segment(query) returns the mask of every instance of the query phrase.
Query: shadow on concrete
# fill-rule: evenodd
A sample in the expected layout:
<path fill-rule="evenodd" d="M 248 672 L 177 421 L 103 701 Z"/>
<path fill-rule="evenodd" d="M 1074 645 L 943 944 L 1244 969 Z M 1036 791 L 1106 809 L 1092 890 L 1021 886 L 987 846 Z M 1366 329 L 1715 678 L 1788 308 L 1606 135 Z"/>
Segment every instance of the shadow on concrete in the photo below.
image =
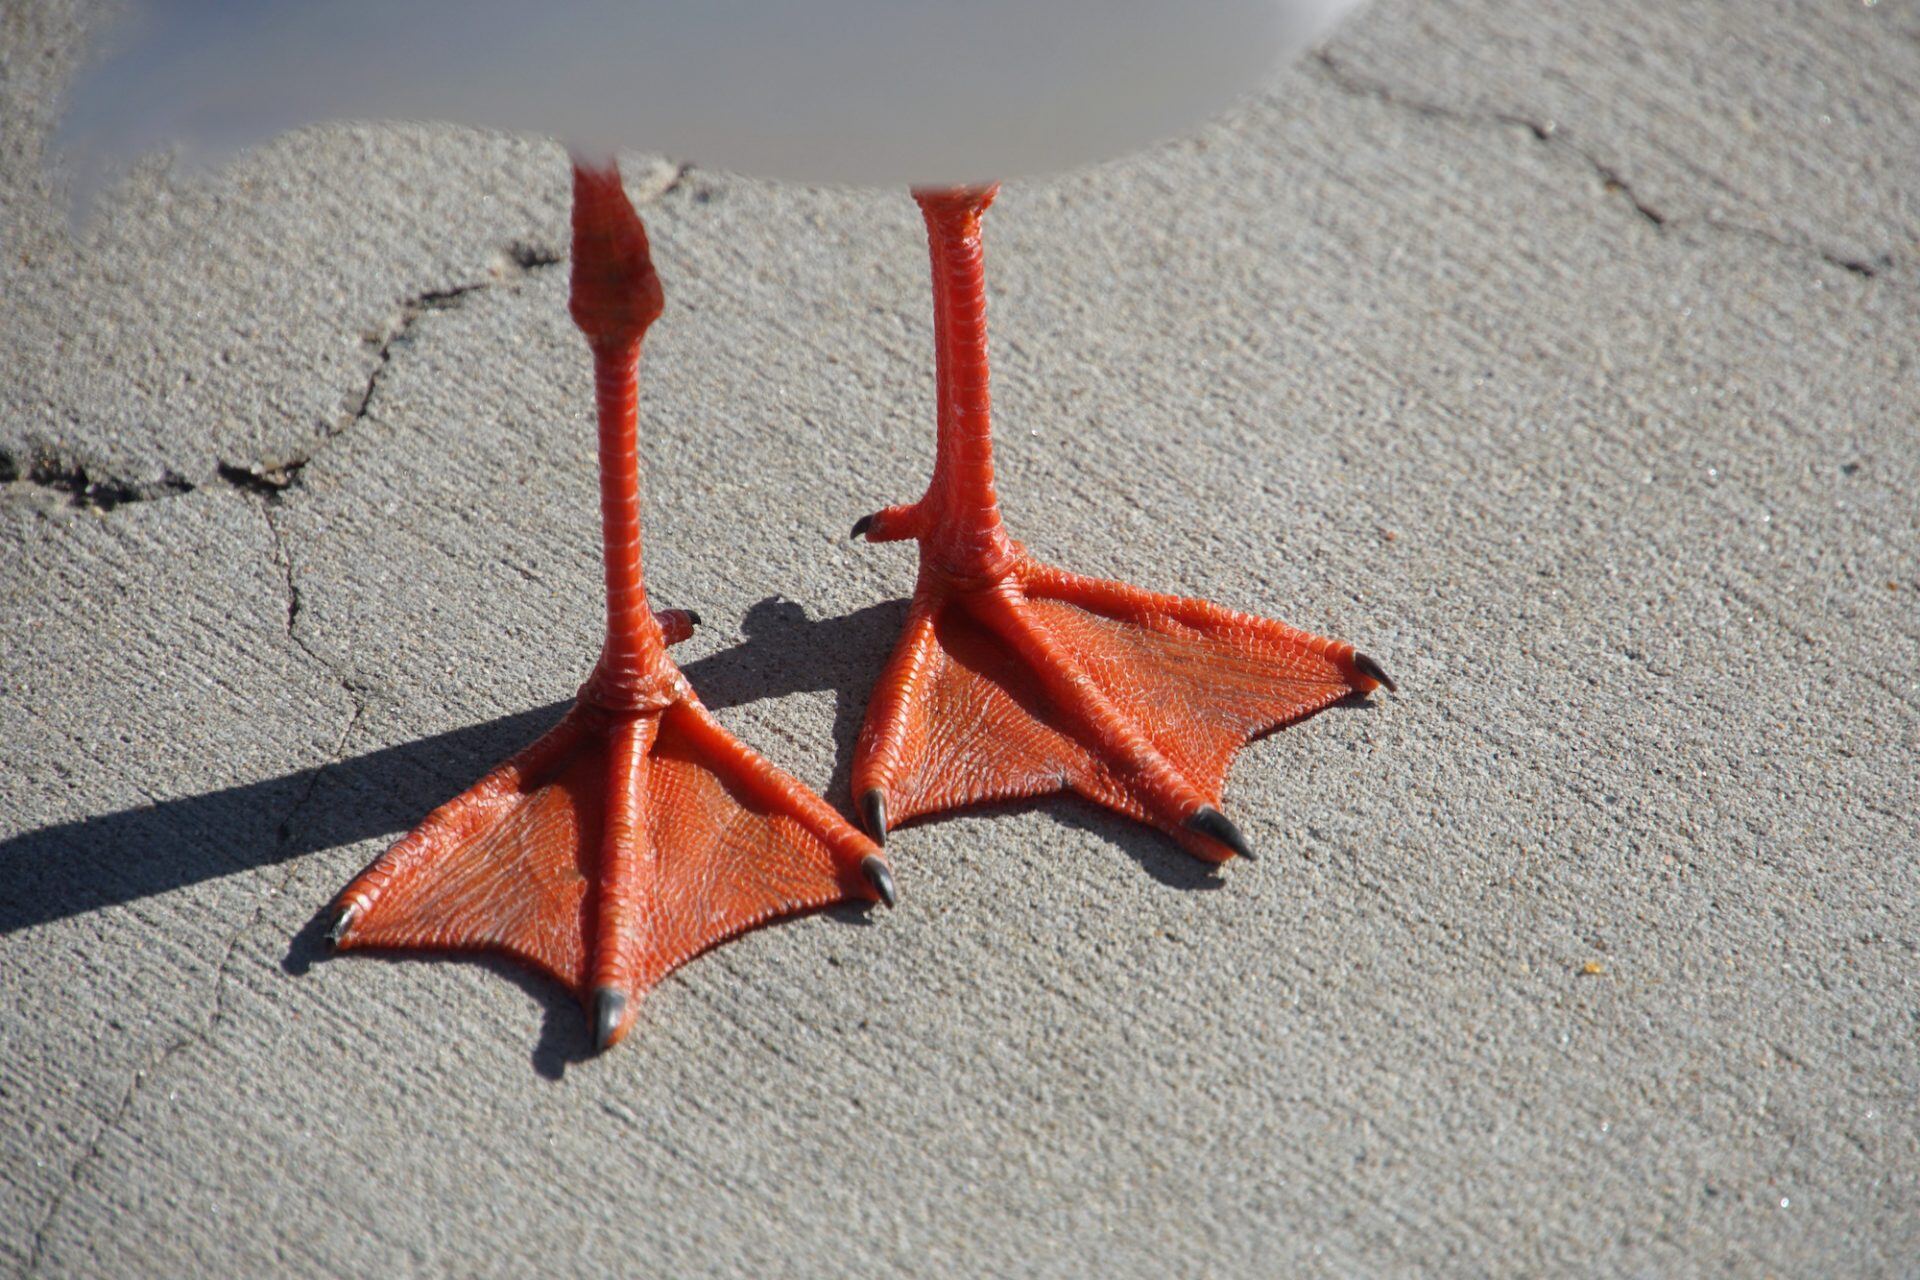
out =
<path fill-rule="evenodd" d="M 562 701 L 271 779 L 45 827 L 0 842 L 0 935 L 378 837 L 397 835 L 556 723 L 570 704 Z M 852 748 L 870 687 L 904 618 L 905 601 L 888 602 L 831 619 L 809 619 L 800 605 L 773 596 L 754 605 L 743 620 L 744 640 L 684 668 L 706 705 L 717 710 L 795 693 L 829 690 L 835 694 L 836 769 L 828 794 L 845 802 Z"/>
<path fill-rule="evenodd" d="M 556 723 L 571 703 L 563 701 L 256 783 L 50 826 L 0 842 L 0 935 L 381 836 L 395 836 Z M 719 710 L 802 692 L 832 691 L 836 766 L 826 795 L 847 811 L 852 752 L 870 688 L 904 622 L 906 602 L 899 599 L 831 619 L 810 619 L 799 604 L 772 596 L 753 606 L 742 621 L 743 640 L 684 669 L 707 706 Z M 474 963 L 527 991 L 544 1009 L 542 1033 L 532 1055 L 535 1071 L 555 1080 L 592 1054 L 585 1021 L 572 992 L 513 961 L 495 957 L 356 952 L 391 963 Z M 1120 849 L 1163 885 L 1187 891 L 1217 889 L 1222 883 L 1214 867 L 1190 856 L 1158 832 L 1077 798 L 1057 796 L 984 810 L 1046 804 L 1059 820 Z M 331 903 L 322 903 L 290 943 L 282 968 L 297 976 L 330 954 L 324 935 L 331 922 Z M 869 924 L 864 906 L 849 903 L 826 914 L 849 925 Z"/>

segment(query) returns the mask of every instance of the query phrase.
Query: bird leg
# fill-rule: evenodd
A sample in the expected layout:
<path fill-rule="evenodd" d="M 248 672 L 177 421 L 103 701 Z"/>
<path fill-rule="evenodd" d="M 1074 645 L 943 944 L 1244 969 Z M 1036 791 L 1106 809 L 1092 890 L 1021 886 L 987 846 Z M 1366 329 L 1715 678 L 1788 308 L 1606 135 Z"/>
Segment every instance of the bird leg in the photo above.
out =
<path fill-rule="evenodd" d="M 882 843 L 889 823 L 972 803 L 1071 791 L 1157 827 L 1204 860 L 1251 854 L 1242 833 L 1220 812 L 1221 791 L 1232 756 L 1250 738 L 1305 717 L 1340 699 L 1392 684 L 1378 665 L 1350 645 L 1216 605 L 1069 573 L 1037 561 L 1006 535 L 993 482 L 981 217 L 998 190 L 992 187 L 914 192 L 928 227 L 934 293 L 938 415 L 936 460 L 928 490 L 918 501 L 881 510 L 857 522 L 853 535 L 874 542 L 914 539 L 920 543 L 920 570 L 905 628 L 868 706 L 853 765 L 854 794 L 869 831 Z"/>
<path fill-rule="evenodd" d="M 849 899 L 893 901 L 892 877 L 876 846 L 810 790 L 733 738 L 703 706 L 665 648 L 692 632 L 693 614 L 649 608 L 641 567 L 636 415 L 638 358 L 643 334 L 663 308 L 644 230 L 611 166 L 603 170 L 575 164 L 571 313 L 591 346 L 595 369 L 608 627 L 600 657 L 570 713 L 549 733 L 430 816 L 342 891 L 331 938 L 337 946 L 492 951 L 511 955 L 567 984 L 589 1009 L 596 1049 L 607 1049 L 629 1030 L 640 996 L 673 969 L 712 945 L 780 916 Z"/>

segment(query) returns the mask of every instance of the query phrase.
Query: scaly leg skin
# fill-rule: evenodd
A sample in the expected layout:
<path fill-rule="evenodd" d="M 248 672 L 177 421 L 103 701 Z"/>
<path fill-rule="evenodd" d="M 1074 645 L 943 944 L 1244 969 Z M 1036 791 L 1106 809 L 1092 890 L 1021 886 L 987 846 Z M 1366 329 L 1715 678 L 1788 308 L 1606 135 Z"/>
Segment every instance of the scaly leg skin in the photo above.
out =
<path fill-rule="evenodd" d="M 777 917 L 850 899 L 894 901 L 891 874 L 877 847 L 809 789 L 734 739 L 704 708 L 665 648 L 692 633 L 692 615 L 649 609 L 641 572 L 636 418 L 637 366 L 642 336 L 663 307 L 643 228 L 611 166 L 598 170 L 576 162 L 571 312 L 592 347 L 596 376 L 608 612 L 606 645 L 574 708 L 554 730 L 429 817 L 342 891 L 330 937 L 337 947 L 492 951 L 512 955 L 571 987 L 590 1011 L 596 1050 L 608 1049 L 630 1029 L 640 997 L 667 973 L 709 947 Z"/>
<path fill-rule="evenodd" d="M 852 769 L 854 793 L 869 831 L 883 844 L 889 823 L 968 804 L 1071 791 L 1159 828 L 1195 855 L 1215 863 L 1252 850 L 1219 805 L 1233 754 L 1252 737 L 1298 720 L 1344 698 L 1393 685 L 1379 665 L 1351 645 L 1214 605 L 1069 573 L 1033 560 L 1003 529 L 993 485 L 980 221 L 998 187 L 914 192 L 927 223 L 932 260 L 938 388 L 938 446 L 933 479 L 920 501 L 879 511 L 857 522 L 853 535 L 875 542 L 911 539 L 920 542 L 920 572 L 904 632 L 870 701 Z"/>

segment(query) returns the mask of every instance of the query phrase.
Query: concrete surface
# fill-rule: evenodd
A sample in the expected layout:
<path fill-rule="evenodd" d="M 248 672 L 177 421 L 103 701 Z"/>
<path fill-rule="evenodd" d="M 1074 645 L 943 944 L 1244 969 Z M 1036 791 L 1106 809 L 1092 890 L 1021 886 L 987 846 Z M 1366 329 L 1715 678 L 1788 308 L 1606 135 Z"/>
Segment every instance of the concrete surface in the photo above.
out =
<path fill-rule="evenodd" d="M 143 170 L 76 249 L 40 176 L 40 139 L 91 15 L 49 2 L 6 7 L 0 30 L 0 993 L 0 1270 L 38 1274 L 1546 1274 L 1915 1275 L 1920 1254 L 1920 837 L 1920 381 L 1920 19 L 1902 2 L 1778 5 L 1386 0 L 1209 132 L 1116 165 L 1008 189 L 988 221 L 1005 507 L 1020 537 L 1056 562 L 1263 610 L 1362 643 L 1404 691 L 1273 736 L 1242 756 L 1227 799 L 1266 858 L 1212 875 L 1149 832 L 1067 801 L 959 816 L 898 834 L 899 910 L 822 915 L 750 935 L 669 979 L 619 1051 L 590 1060 L 577 1008 L 505 965 L 325 958 L 317 913 L 385 842 L 551 721 L 589 663 L 599 615 L 586 361 L 564 314 L 565 168 L 557 146 L 440 128 L 329 127 L 290 136 L 213 181 Z M 650 570 L 656 597 L 707 617 L 681 661 L 723 720 L 844 806 L 850 741 L 912 576 L 909 552 L 846 543 L 853 517 L 918 492 L 930 460 L 932 386 L 923 245 L 906 197 L 776 186 L 631 159 L 670 299 L 643 372 Z"/>

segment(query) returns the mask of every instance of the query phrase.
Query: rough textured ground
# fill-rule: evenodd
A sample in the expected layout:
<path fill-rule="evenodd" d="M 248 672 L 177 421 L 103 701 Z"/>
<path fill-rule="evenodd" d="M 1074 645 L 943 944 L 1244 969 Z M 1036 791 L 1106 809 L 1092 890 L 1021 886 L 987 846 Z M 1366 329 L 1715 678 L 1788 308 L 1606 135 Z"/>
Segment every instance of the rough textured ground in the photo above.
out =
<path fill-rule="evenodd" d="M 593 1060 L 569 999 L 501 965 L 325 958 L 316 921 L 334 891 L 409 823 L 550 722 L 589 662 L 599 616 L 586 361 L 564 314 L 565 168 L 558 147 L 439 128 L 324 128 L 289 137 L 213 181 L 142 172 L 76 248 L 41 178 L 41 137 L 88 20 L 52 3 L 6 7 L 0 36 L 0 1270 L 50 1274 L 972 1273 L 1900 1275 L 1920 1256 L 1920 837 L 1920 379 L 1920 22 L 1909 5 L 1385 1 L 1206 134 L 1099 170 L 1009 188 L 989 218 L 1004 503 L 1020 537 L 1054 561 L 1263 610 L 1362 643 L 1404 690 L 1272 737 L 1243 756 L 1227 799 L 1266 858 L 1211 875 L 1154 835 L 1070 802 L 961 816 L 898 834 L 899 910 L 820 916 L 759 933 L 694 963 L 651 997 L 627 1045 Z M 631 158 L 671 302 L 644 371 L 650 569 L 657 598 L 707 617 L 681 660 L 728 724 L 844 806 L 850 741 L 912 576 L 908 551 L 846 544 L 854 516 L 919 492 L 931 454 L 930 341 L 921 231 L 906 197 L 770 186 Z"/>

